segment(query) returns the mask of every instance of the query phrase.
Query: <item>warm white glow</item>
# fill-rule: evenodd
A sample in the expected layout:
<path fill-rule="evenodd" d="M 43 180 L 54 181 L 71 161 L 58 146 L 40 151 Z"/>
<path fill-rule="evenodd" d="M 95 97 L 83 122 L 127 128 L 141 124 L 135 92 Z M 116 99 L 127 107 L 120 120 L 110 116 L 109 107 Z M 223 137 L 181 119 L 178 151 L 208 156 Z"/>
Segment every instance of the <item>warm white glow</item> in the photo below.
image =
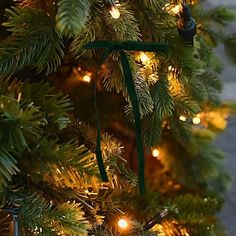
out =
<path fill-rule="evenodd" d="M 172 66 L 170 66 L 172 65 L 168 66 L 168 71 L 171 71 L 172 70 Z"/>
<path fill-rule="evenodd" d="M 185 116 L 181 116 L 180 115 L 179 120 L 184 121 L 186 121 L 187 118 Z"/>
<path fill-rule="evenodd" d="M 177 6 L 173 6 L 170 10 L 172 14 L 177 15 L 180 11 L 180 5 L 175 5 Z"/>
<path fill-rule="evenodd" d="M 84 75 L 83 80 L 85 82 L 90 83 L 91 79 L 92 78 L 88 75 Z"/>
<path fill-rule="evenodd" d="M 200 118 L 196 116 L 196 118 L 195 116 L 192 120 L 193 124 L 195 124 L 196 125 L 201 123 L 201 119 Z"/>
<path fill-rule="evenodd" d="M 22 94 L 20 93 L 18 93 L 18 96 L 17 101 L 20 102 Z"/>
<path fill-rule="evenodd" d="M 142 63 L 146 63 L 149 59 L 149 58 L 143 51 L 140 55 L 140 59 Z"/>
<path fill-rule="evenodd" d="M 120 219 L 118 222 L 118 226 L 122 229 L 126 229 L 128 226 L 128 222 L 124 219 Z"/>
<path fill-rule="evenodd" d="M 179 5 L 174 5 L 167 3 L 164 8 L 167 12 L 173 15 L 175 15 L 179 14 L 179 13 L 181 9 L 181 5 L 177 4 Z"/>
<path fill-rule="evenodd" d="M 110 10 L 111 17 L 112 16 L 114 19 L 118 19 L 120 17 L 120 13 L 117 7 L 113 6 L 112 6 Z"/>
<path fill-rule="evenodd" d="M 156 148 L 152 150 L 152 154 L 154 158 L 155 156 L 157 158 L 158 157 L 160 153 L 158 149 Z"/>

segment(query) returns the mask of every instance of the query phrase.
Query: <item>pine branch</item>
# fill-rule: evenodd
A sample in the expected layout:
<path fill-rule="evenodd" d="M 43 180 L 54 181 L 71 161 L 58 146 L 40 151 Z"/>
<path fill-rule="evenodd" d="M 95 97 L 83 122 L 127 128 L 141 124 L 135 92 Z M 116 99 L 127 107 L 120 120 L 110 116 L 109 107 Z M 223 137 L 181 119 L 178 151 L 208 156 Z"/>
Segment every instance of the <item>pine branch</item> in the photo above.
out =
<path fill-rule="evenodd" d="M 16 194 L 15 200 L 15 204 L 19 204 L 21 207 L 21 213 L 22 224 L 27 228 L 32 228 L 32 234 L 48 235 L 62 235 L 60 234 L 69 235 L 83 235 L 87 235 L 87 232 L 90 227 L 88 223 L 84 217 L 84 213 L 81 208 L 80 204 L 73 202 L 68 202 L 57 205 L 59 206 L 54 206 L 53 203 L 48 203 L 47 200 L 35 192 L 26 191 Z"/>
<path fill-rule="evenodd" d="M 230 60 L 234 63 L 236 63 L 236 34 L 233 34 L 233 35 L 226 37 L 225 36 L 224 43 L 225 51 Z"/>
<path fill-rule="evenodd" d="M 45 119 L 49 125 L 53 123 L 56 124 L 61 129 L 65 128 L 70 122 L 68 111 L 72 109 L 70 101 L 67 95 L 64 95 L 60 92 L 56 91 L 56 89 L 48 84 L 49 83 L 39 82 L 40 83 L 36 83 L 30 84 L 31 83 L 26 83 L 22 86 L 22 90 L 25 97 L 31 100 L 35 104 L 39 107 L 40 111 L 46 116 Z"/>
<path fill-rule="evenodd" d="M 49 140 L 44 137 L 39 143 L 28 155 L 28 161 L 35 159 L 40 160 L 32 165 L 43 175 L 47 173 L 58 176 L 63 172 L 65 173 L 61 175 L 66 177 L 66 172 L 72 169 L 77 173 L 72 176 L 77 176 L 76 180 L 85 176 L 83 175 L 92 176 L 98 176 L 98 169 L 95 154 L 90 151 L 85 147 L 83 145 L 79 146 L 76 142 L 71 141 L 60 145 L 57 140 Z M 55 169 L 57 169 L 59 173 L 55 173 Z"/>
<path fill-rule="evenodd" d="M 56 17 L 56 21 L 57 21 L 56 25 L 58 30 L 64 35 L 70 37 L 72 37 L 79 34 L 83 28 L 84 28 L 89 16 L 90 11 L 91 1 L 89 0 L 79 0 L 81 1 L 73 0 L 70 1 L 66 0 L 59 0 L 58 3 L 58 9 Z"/>
<path fill-rule="evenodd" d="M 139 39 L 140 37 L 140 33 L 138 24 L 133 12 L 132 11 L 127 9 L 128 5 L 124 3 L 119 6 L 119 10 L 121 15 L 119 19 L 113 19 L 110 15 L 108 11 L 104 11 L 104 17 L 107 25 L 113 32 L 114 30 L 114 36 L 111 37 L 115 36 L 116 40 L 121 41 L 127 41 L 129 40 L 134 41 Z"/>
<path fill-rule="evenodd" d="M 193 13 L 196 18 L 198 22 L 202 21 L 205 25 L 206 23 L 208 24 L 214 22 L 224 26 L 236 19 L 236 12 L 235 10 L 220 6 L 220 7 L 215 8 L 207 11 L 203 11 L 201 7 L 197 7 L 193 8 Z"/>
<path fill-rule="evenodd" d="M 174 96 L 175 106 L 175 110 L 177 114 L 181 115 L 190 116 L 190 117 L 195 115 L 199 112 L 201 111 L 201 110 L 198 103 L 191 98 L 187 96 L 181 95 L 176 95 Z"/>
<path fill-rule="evenodd" d="M 0 47 L 1 51 L 0 56 L 1 65 L 0 70 L 0 76 L 6 77 L 22 69 L 26 66 L 31 66 L 36 67 L 38 72 L 44 71 L 47 74 L 54 72 L 60 64 L 63 55 L 61 38 L 54 28 L 54 23 L 52 19 L 43 13 L 34 9 L 15 8 L 6 10 L 10 19 L 4 23 L 4 26 L 9 27 L 9 31 L 13 34 L 1 42 L 0 43 Z"/>
<path fill-rule="evenodd" d="M 162 126 L 162 122 L 159 118 L 156 112 L 154 112 L 151 116 L 144 120 L 143 133 L 143 135 L 145 146 L 150 147 L 156 146 L 160 143 L 162 132 L 163 127 Z"/>
<path fill-rule="evenodd" d="M 70 46 L 70 50 L 72 54 L 75 58 L 79 58 L 82 55 L 84 55 L 88 57 L 92 57 L 92 54 L 93 50 L 83 50 L 83 48 L 86 44 L 95 40 L 96 34 L 94 27 L 95 26 L 91 23 L 93 22 L 88 22 L 84 28 L 83 28 L 79 34 L 74 37 L 72 42 Z"/>
<path fill-rule="evenodd" d="M 207 196 L 202 198 L 203 197 L 195 196 L 190 194 L 186 194 L 184 195 L 180 195 L 176 197 L 173 199 L 173 203 L 177 205 L 176 206 L 178 210 L 181 214 L 175 214 L 175 217 L 183 222 L 184 222 L 199 224 L 204 221 L 208 222 L 208 217 L 210 217 L 215 211 L 218 207 L 218 204 L 217 199 L 212 198 Z"/>
<path fill-rule="evenodd" d="M 143 77 L 138 73 L 134 76 L 134 82 L 136 90 L 137 95 L 139 100 L 139 105 L 140 113 L 141 117 L 147 116 L 149 114 L 153 111 L 153 101 L 150 94 L 148 85 L 147 84 Z M 132 108 L 129 97 L 128 100 L 129 104 L 125 107 L 125 112 L 133 121 Z M 126 92 L 126 87 L 125 90 Z"/>
<path fill-rule="evenodd" d="M 198 29 L 201 31 L 202 35 L 202 37 L 208 46 L 212 48 L 216 47 L 221 43 L 223 39 L 223 35 L 222 33 L 212 29 L 212 26 L 207 25 L 203 25 Z"/>
<path fill-rule="evenodd" d="M 17 161 L 10 153 L 3 149 L 0 149 L 0 192 L 3 192 L 3 189 L 12 178 L 12 176 L 16 174 L 20 171 L 18 167 L 17 166 Z M 0 205 L 1 207 L 1 203 Z"/>
<path fill-rule="evenodd" d="M 25 148 L 29 148 L 29 141 L 28 137 L 30 137 L 30 142 L 34 141 L 36 143 L 38 139 L 42 133 L 42 128 L 43 120 L 42 115 L 39 111 L 37 107 L 30 103 L 21 104 L 18 100 L 11 95 L 5 96 L 2 95 L 0 98 L 0 103 L 2 104 L 0 110 L 1 115 L 0 126 L 0 131 L 2 135 L 2 139 L 1 141 L 2 145 L 10 150 L 17 152 L 22 152 Z"/>
<path fill-rule="evenodd" d="M 222 91 L 223 87 L 222 81 L 220 80 L 219 75 L 213 72 L 209 71 L 206 71 L 198 75 L 197 76 L 197 77 L 205 86 L 208 91 L 211 92 L 211 91 L 216 92 L 218 93 Z"/>
<path fill-rule="evenodd" d="M 168 120 L 168 124 L 171 132 L 176 140 L 178 140 L 178 142 L 186 146 L 187 146 L 193 141 L 193 137 L 191 133 L 191 129 L 190 125 L 185 122 L 180 121 L 178 118 L 179 117 L 172 117 Z"/>
<path fill-rule="evenodd" d="M 157 115 L 155 116 L 159 117 L 160 120 L 162 120 L 172 115 L 174 110 L 174 101 L 169 89 L 169 83 L 166 77 L 166 75 L 162 74 L 160 77 L 159 81 L 153 86 L 152 91 L 151 93 L 154 95 L 152 95 L 154 102 L 154 111 Z"/>
<path fill-rule="evenodd" d="M 208 101 L 208 92 L 207 88 L 204 83 L 205 82 L 201 80 L 200 81 L 198 77 L 192 77 L 189 81 L 189 83 L 188 84 L 184 84 L 186 94 L 191 97 L 196 101 L 201 103 Z"/>
<path fill-rule="evenodd" d="M 128 95 L 127 90 L 123 76 L 123 72 L 121 67 L 119 55 L 115 52 L 111 54 L 110 54 L 107 60 L 106 61 L 106 69 L 104 72 L 104 79 L 103 83 L 106 89 L 111 92 L 116 91 L 117 93 L 122 92 L 122 94 L 128 102 L 129 103 L 125 108 L 125 112 L 129 117 L 132 121 L 133 120 L 132 109 L 129 99 Z M 129 61 L 132 72 L 135 85 L 136 91 L 139 101 L 140 106 L 139 106 L 141 117 L 143 117 L 151 113 L 153 109 L 153 103 L 149 90 L 149 88 L 146 82 L 140 73 L 139 74 L 138 68 L 134 61 L 133 57 L 129 54 Z"/>
<path fill-rule="evenodd" d="M 112 52 L 108 57 L 106 61 L 106 69 L 103 76 L 104 77 L 103 84 L 107 91 L 111 92 L 116 91 L 117 93 L 122 92 L 124 93 L 125 89 L 124 90 L 125 86 L 123 76 L 123 74 L 119 58 L 117 52 Z"/>

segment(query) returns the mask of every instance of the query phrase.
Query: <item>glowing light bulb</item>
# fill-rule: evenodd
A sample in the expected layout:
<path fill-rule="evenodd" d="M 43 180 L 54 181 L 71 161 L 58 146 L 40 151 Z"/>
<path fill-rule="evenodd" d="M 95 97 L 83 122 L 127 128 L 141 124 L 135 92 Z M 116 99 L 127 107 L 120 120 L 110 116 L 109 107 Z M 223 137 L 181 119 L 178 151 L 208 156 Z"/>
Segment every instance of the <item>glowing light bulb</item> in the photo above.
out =
<path fill-rule="evenodd" d="M 171 71 L 172 70 L 172 66 L 170 66 L 172 65 L 168 66 L 168 71 Z"/>
<path fill-rule="evenodd" d="M 179 120 L 184 121 L 186 121 L 187 118 L 185 116 L 181 116 L 180 115 Z"/>
<path fill-rule="evenodd" d="M 180 5 L 175 5 L 177 6 L 173 6 L 170 10 L 173 15 L 177 15 L 180 11 Z"/>
<path fill-rule="evenodd" d="M 124 219 L 120 219 L 118 222 L 118 226 L 122 229 L 126 229 L 128 226 L 128 222 Z"/>
<path fill-rule="evenodd" d="M 155 147 L 152 151 L 153 158 L 154 157 L 158 158 L 156 157 L 158 157 L 160 153 L 158 149 L 156 148 Z"/>
<path fill-rule="evenodd" d="M 193 124 L 197 125 L 201 123 L 201 119 L 200 118 L 196 116 L 196 118 L 195 116 L 192 120 Z"/>
<path fill-rule="evenodd" d="M 109 12 L 110 12 L 111 16 L 115 19 L 118 19 L 120 17 L 120 13 L 117 7 L 116 6 L 112 6 Z"/>
<path fill-rule="evenodd" d="M 91 79 L 92 78 L 88 75 L 84 75 L 83 80 L 85 82 L 90 83 Z"/>
<path fill-rule="evenodd" d="M 180 14 L 179 13 L 181 9 L 181 6 L 179 5 L 173 5 L 169 3 L 167 3 L 163 9 L 164 10 L 166 10 L 169 14 L 174 15 Z"/>
<path fill-rule="evenodd" d="M 149 59 L 149 58 L 143 51 L 140 55 L 140 59 L 142 63 L 146 63 Z"/>

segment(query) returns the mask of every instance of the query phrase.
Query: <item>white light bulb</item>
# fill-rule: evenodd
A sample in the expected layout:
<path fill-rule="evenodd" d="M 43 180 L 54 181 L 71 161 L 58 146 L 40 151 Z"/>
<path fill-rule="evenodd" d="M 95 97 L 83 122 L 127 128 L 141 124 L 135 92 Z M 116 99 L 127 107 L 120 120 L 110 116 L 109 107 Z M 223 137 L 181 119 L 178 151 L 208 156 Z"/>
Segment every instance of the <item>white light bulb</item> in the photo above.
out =
<path fill-rule="evenodd" d="M 170 10 L 173 15 L 177 15 L 180 11 L 180 5 L 175 5 L 177 6 L 173 6 Z"/>
<path fill-rule="evenodd" d="M 186 121 L 187 118 L 185 116 L 181 116 L 180 115 L 179 120 L 184 121 Z"/>
<path fill-rule="evenodd" d="M 117 7 L 113 6 L 112 6 L 109 12 L 110 12 L 111 15 L 114 19 L 118 19 L 120 17 L 120 13 Z"/>
<path fill-rule="evenodd" d="M 91 79 L 92 78 L 88 75 L 84 75 L 83 80 L 85 82 L 90 83 Z"/>
<path fill-rule="evenodd" d="M 143 51 L 140 55 L 140 60 L 143 62 L 141 63 L 146 63 L 149 59 L 149 58 Z"/>
<path fill-rule="evenodd" d="M 157 158 L 158 157 L 160 153 L 158 149 L 156 148 L 152 150 L 152 154 L 154 158 L 155 156 Z"/>
<path fill-rule="evenodd" d="M 124 219 L 120 219 L 118 222 L 118 226 L 122 229 L 126 229 L 128 226 L 128 222 Z"/>
<path fill-rule="evenodd" d="M 175 5 L 168 3 L 167 3 L 163 9 L 164 10 L 170 14 L 175 15 L 179 14 L 180 10 L 181 10 L 181 6 L 179 5 Z"/>
<path fill-rule="evenodd" d="M 197 125 L 201 123 L 201 119 L 198 117 L 194 117 L 192 120 L 193 124 Z"/>

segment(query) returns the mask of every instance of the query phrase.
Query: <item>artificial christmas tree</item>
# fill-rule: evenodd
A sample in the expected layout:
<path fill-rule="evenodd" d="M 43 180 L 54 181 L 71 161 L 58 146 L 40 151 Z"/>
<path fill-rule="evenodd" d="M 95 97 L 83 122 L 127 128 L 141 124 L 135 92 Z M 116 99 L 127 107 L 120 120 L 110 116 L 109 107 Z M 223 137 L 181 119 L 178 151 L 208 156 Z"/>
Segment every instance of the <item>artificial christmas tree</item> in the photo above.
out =
<path fill-rule="evenodd" d="M 225 36 L 214 24 L 225 25 L 235 18 L 235 13 L 222 7 L 204 12 L 195 1 L 189 1 L 194 19 L 185 13 L 186 9 L 185 0 L 182 7 L 179 1 L 149 0 L 132 1 L 72 0 L 44 1 L 34 0 L 0 1 L 1 18 L 0 65 L 0 111 L 1 115 L 0 126 L 1 141 L 0 148 L 0 235 L 7 235 L 117 235 L 202 235 L 224 235 L 216 215 L 222 204 L 222 194 L 230 178 L 222 167 L 223 154 L 213 144 L 216 133 L 224 129 L 230 108 L 219 101 L 218 94 L 223 88 L 219 76 L 222 69 L 219 59 L 213 54 L 212 49 L 223 42 L 230 58 L 235 62 L 235 35 Z M 197 27 L 197 35 L 193 38 Z"/>

